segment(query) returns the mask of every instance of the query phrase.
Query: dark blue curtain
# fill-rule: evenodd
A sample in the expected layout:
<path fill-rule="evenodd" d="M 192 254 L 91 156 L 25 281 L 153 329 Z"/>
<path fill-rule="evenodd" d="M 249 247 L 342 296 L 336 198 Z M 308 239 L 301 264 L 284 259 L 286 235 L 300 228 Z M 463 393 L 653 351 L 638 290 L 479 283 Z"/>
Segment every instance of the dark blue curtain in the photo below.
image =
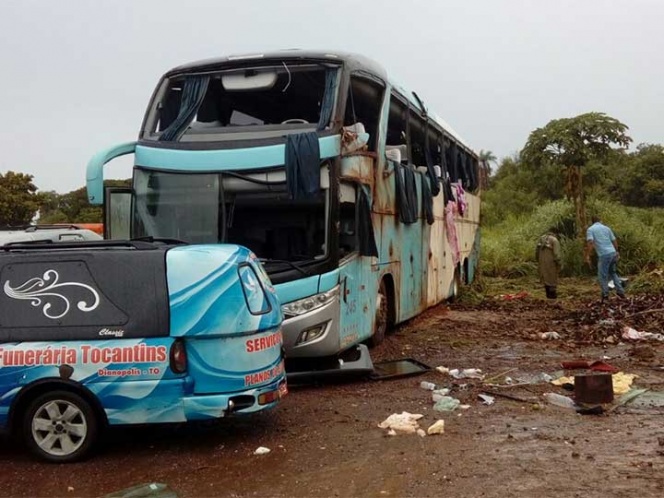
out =
<path fill-rule="evenodd" d="M 422 210 L 425 218 L 428 224 L 431 225 L 434 223 L 433 202 L 433 196 L 426 175 L 420 174 L 422 191 Z"/>
<path fill-rule="evenodd" d="M 412 168 L 390 161 L 394 168 L 397 210 L 398 210 L 400 221 L 405 224 L 411 224 L 416 222 L 418 218 L 418 212 L 417 193 L 415 172 Z"/>
<path fill-rule="evenodd" d="M 317 128 L 318 131 L 324 130 L 329 123 L 332 114 L 334 103 L 336 80 L 337 70 L 327 70 L 325 76 L 325 88 L 322 102 L 321 103 L 320 116 Z"/>
<path fill-rule="evenodd" d="M 320 186 L 320 155 L 318 137 L 316 132 L 311 132 L 307 133 L 286 135 L 285 158 L 286 181 L 288 190 L 292 199 L 300 199 L 314 196 L 319 192 Z"/>
<path fill-rule="evenodd" d="M 358 208 L 358 222 L 359 248 L 361 256 L 369 256 L 378 257 L 378 253 L 375 238 L 371 216 L 371 206 L 368 192 L 365 186 L 360 185 L 358 189 L 359 196 L 357 210 Z"/>
<path fill-rule="evenodd" d="M 435 171 L 433 161 L 428 145 L 428 138 L 425 145 L 425 156 L 427 168 L 427 174 L 430 180 L 431 188 L 431 193 L 435 196 L 439 195 L 440 190 L 440 186 Z"/>
<path fill-rule="evenodd" d="M 210 79 L 210 75 L 193 75 L 186 77 L 183 87 L 179 112 L 177 116 L 174 120 L 162 133 L 159 138 L 159 141 L 177 141 L 186 130 L 195 116 L 202 102 L 207 90 Z"/>

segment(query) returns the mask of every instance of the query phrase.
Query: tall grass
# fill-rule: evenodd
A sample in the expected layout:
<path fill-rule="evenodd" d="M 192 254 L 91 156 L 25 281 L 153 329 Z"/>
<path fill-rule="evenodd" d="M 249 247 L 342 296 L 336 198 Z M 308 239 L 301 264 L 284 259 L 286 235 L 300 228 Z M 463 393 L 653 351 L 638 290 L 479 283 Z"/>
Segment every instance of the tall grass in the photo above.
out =
<path fill-rule="evenodd" d="M 537 274 L 535 247 L 539 237 L 552 227 L 559 233 L 562 255 L 562 276 L 588 275 L 596 271 L 583 264 L 583 241 L 576 237 L 574 207 L 568 200 L 558 200 L 541 205 L 528 214 L 512 215 L 494 225 L 482 228 L 481 269 L 484 275 L 498 277 L 517 277 Z M 621 256 L 618 270 L 625 274 L 634 274 L 664 266 L 664 210 L 630 208 L 604 200 L 593 199 L 588 202 L 588 213 L 599 215 L 603 222 L 612 228 L 617 237 Z"/>

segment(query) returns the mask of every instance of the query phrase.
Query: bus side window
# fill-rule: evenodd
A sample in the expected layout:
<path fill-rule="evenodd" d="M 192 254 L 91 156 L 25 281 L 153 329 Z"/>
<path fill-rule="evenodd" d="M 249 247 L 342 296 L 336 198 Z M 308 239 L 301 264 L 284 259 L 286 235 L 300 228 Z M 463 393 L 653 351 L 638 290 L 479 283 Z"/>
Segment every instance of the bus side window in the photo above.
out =
<path fill-rule="evenodd" d="M 377 81 L 370 80 L 353 74 L 351 78 L 347 100 L 344 121 L 344 126 L 350 126 L 356 123 L 362 123 L 370 137 L 368 144 L 368 151 L 376 151 L 377 147 L 379 123 L 384 93 L 384 86 L 380 85 Z"/>
<path fill-rule="evenodd" d="M 356 192 L 354 185 L 343 183 L 340 186 L 340 216 L 339 239 L 339 254 L 342 259 L 355 252 L 359 251 L 359 241 L 356 227 L 357 227 Z"/>
<path fill-rule="evenodd" d="M 426 146 L 426 123 L 412 108 L 409 114 L 411 142 L 411 162 L 415 168 L 420 167 L 426 167 L 425 144 Z"/>
<path fill-rule="evenodd" d="M 399 150 L 400 154 L 401 163 L 408 163 L 409 153 L 407 145 L 407 105 L 401 101 L 401 99 L 392 94 L 390 98 L 388 125 L 386 141 L 386 150 Z"/>

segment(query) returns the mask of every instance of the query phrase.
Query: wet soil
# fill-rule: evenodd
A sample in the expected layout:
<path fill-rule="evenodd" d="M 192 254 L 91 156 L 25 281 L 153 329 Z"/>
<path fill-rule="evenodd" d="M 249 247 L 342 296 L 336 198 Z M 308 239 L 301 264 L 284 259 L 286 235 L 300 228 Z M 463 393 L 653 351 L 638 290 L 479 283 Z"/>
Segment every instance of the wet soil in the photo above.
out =
<path fill-rule="evenodd" d="M 9 439 L 0 440 L 0 496 L 98 496 L 145 482 L 164 482 L 180 496 L 326 496 L 601 497 L 664 497 L 664 429 L 662 408 L 634 410 L 624 406 L 607 414 L 590 416 L 544 403 L 543 392 L 569 393 L 545 383 L 522 386 L 486 388 L 480 380 L 455 380 L 433 370 L 421 376 L 387 381 L 359 380 L 340 384 L 296 387 L 277 409 L 265 414 L 204 425 L 129 428 L 109 430 L 93 458 L 78 464 L 58 465 L 39 463 Z M 476 306 L 461 305 L 441 306 L 400 327 L 372 352 L 373 361 L 411 357 L 433 366 L 481 369 L 494 384 L 504 384 L 506 376 L 516 381 L 559 371 L 562 360 L 602 359 L 626 372 L 638 374 L 635 385 L 664 391 L 664 344 L 604 342 L 611 334 L 588 340 L 595 304 L 579 298 L 552 304 L 529 296 L 523 299 L 494 298 Z M 445 434 L 423 437 L 412 434 L 388 435 L 376 426 L 390 414 L 405 411 L 425 415 L 419 424 L 425 429 L 438 419 L 445 419 Z M 418 386 L 423 379 L 452 389 L 452 395 L 471 408 L 443 413 L 433 411 L 429 393 Z M 486 389 L 520 399 L 497 397 L 494 405 L 484 406 L 476 395 Z M 552 331 L 560 332 L 559 340 L 541 340 L 537 334 Z M 259 445 L 271 448 L 270 454 L 259 456 L 252 454 Z M 617 301 L 610 305 L 625 310 L 626 303 Z M 621 313 L 621 321 L 638 310 Z"/>

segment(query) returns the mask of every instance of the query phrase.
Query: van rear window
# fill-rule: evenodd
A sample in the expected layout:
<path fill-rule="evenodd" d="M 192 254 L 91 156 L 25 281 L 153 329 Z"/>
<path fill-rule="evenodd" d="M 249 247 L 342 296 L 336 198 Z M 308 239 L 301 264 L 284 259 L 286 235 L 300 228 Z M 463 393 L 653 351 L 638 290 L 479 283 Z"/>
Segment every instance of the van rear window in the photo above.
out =
<path fill-rule="evenodd" d="M 2 254 L 0 258 L 0 342 L 49 341 L 136 338 L 168 336 L 168 301 L 166 290 L 164 251 L 141 251 L 113 250 L 80 252 L 60 250 Z"/>

